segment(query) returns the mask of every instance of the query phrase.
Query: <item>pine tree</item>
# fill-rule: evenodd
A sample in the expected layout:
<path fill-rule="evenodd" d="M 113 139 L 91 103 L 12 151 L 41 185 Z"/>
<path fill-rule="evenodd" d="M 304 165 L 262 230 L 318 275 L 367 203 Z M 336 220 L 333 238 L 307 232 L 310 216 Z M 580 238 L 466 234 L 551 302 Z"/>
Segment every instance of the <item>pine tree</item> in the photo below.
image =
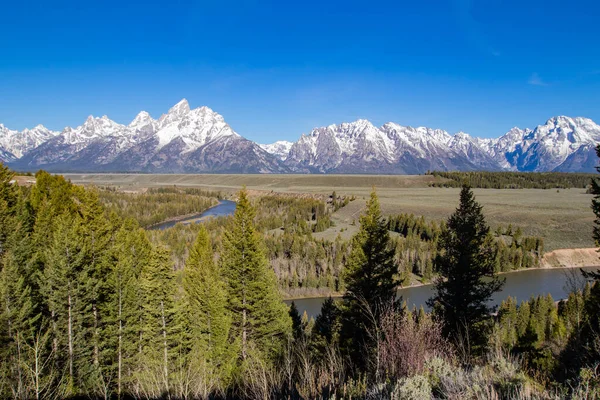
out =
<path fill-rule="evenodd" d="M 89 324 L 85 319 L 87 315 L 86 309 L 90 304 L 85 292 L 85 275 L 83 277 L 85 253 L 82 241 L 77 232 L 80 221 L 67 215 L 62 215 L 55 220 L 55 227 L 52 244 L 46 251 L 46 266 L 44 272 L 43 289 L 50 314 L 53 340 L 52 344 L 53 352 L 58 359 L 59 366 L 65 364 L 68 379 L 66 383 L 68 392 L 75 393 L 82 388 L 83 383 L 79 378 L 85 378 L 90 371 L 89 344 L 85 339 L 89 334 Z"/>
<path fill-rule="evenodd" d="M 352 241 L 352 250 L 344 274 L 346 286 L 343 303 L 343 326 L 342 330 L 344 345 L 355 362 L 362 360 L 370 360 L 374 338 L 372 334 L 379 318 L 385 308 L 398 305 L 396 298 L 396 281 L 397 267 L 394 261 L 394 249 L 390 246 L 389 233 L 386 223 L 382 217 L 378 198 L 374 189 L 366 205 L 366 211 L 360 218 L 360 230 L 354 237 Z"/>
<path fill-rule="evenodd" d="M 340 310 L 331 296 L 323 302 L 319 315 L 316 317 L 314 326 L 312 332 L 312 337 L 316 343 L 322 346 L 323 351 L 324 347 L 332 344 L 336 342 L 339 331 Z"/>
<path fill-rule="evenodd" d="M 292 328 L 293 336 L 294 340 L 298 340 L 303 337 L 304 330 L 303 327 L 303 322 L 298 310 L 293 300 L 289 309 L 289 313 L 292 323 Z"/>
<path fill-rule="evenodd" d="M 24 276 L 22 276 L 10 250 L 4 253 L 4 264 L 0 272 L 0 375 L 7 379 L 12 388 L 13 395 L 18 398 L 28 398 L 32 395 L 27 390 L 28 372 L 24 365 L 30 365 L 24 351 L 25 347 L 33 343 L 37 329 L 39 319 L 41 315 L 37 311 L 33 299 L 30 287 L 26 285 Z"/>
<path fill-rule="evenodd" d="M 231 338 L 233 343 L 238 343 L 240 347 L 239 357 L 243 360 L 247 358 L 249 351 L 252 347 L 266 356 L 271 357 L 279 353 L 284 342 L 291 333 L 291 323 L 286 306 L 282 301 L 276 283 L 276 277 L 265 256 L 262 242 L 255 229 L 254 220 L 255 212 L 244 189 L 240 193 L 233 221 L 223 234 L 223 247 L 220 260 L 222 272 L 227 282 L 228 296 L 228 308 L 232 317 L 232 325 Z"/>
<path fill-rule="evenodd" d="M 160 248 L 153 250 L 148 263 L 141 269 L 140 284 L 143 294 L 142 355 L 141 360 L 150 367 L 150 375 L 161 384 L 155 385 L 160 389 L 160 393 L 154 393 L 154 395 L 170 394 L 170 366 L 173 355 L 171 350 L 177 340 L 177 333 L 174 322 L 175 315 L 175 297 L 176 289 L 173 270 L 168 252 L 164 249 Z"/>
<path fill-rule="evenodd" d="M 7 241 L 12 234 L 15 227 L 15 211 L 18 200 L 18 190 L 12 182 L 14 175 L 12 171 L 0 163 L 0 257 L 4 252 L 7 245 Z"/>
<path fill-rule="evenodd" d="M 484 340 L 479 324 L 489 317 L 494 308 L 487 305 L 493 294 L 502 288 L 504 280 L 494 275 L 494 259 L 492 239 L 480 205 L 476 202 L 471 188 L 466 185 L 461 189 L 459 206 L 448 220 L 447 229 L 440 235 L 438 267 L 442 277 L 435 282 L 435 295 L 428 301 L 428 305 L 434 308 L 435 313 L 443 322 L 445 335 L 459 341 L 471 348 L 477 350 L 477 346 L 482 344 Z"/>
<path fill-rule="evenodd" d="M 184 268 L 183 285 L 185 293 L 185 299 L 190 340 L 190 361 L 193 371 L 198 374 L 205 373 L 209 382 L 212 374 L 219 378 L 226 379 L 229 373 L 230 363 L 227 343 L 231 322 L 231 317 L 227 309 L 227 292 L 218 265 L 214 260 L 214 255 L 208 232 L 203 225 L 199 231 Z"/>
<path fill-rule="evenodd" d="M 86 293 L 90 303 L 87 307 L 86 321 L 89 321 L 89 335 L 86 339 L 92 347 L 92 372 L 88 376 L 88 385 L 100 395 L 106 395 L 111 389 L 108 383 L 114 381 L 114 370 L 110 362 L 110 353 L 112 353 L 106 330 L 110 330 L 109 325 L 109 311 L 106 306 L 111 296 L 112 287 L 106 277 L 110 275 L 111 270 L 109 249 L 114 235 L 113 228 L 105 216 L 96 192 L 79 187 L 74 186 L 73 191 L 78 200 L 81 222 L 78 226 L 78 236 L 82 240 L 85 254 L 83 274 L 85 288 L 81 289 Z"/>
<path fill-rule="evenodd" d="M 140 229 L 136 221 L 127 219 L 116 233 L 110 256 L 110 270 L 107 277 L 107 283 L 110 288 L 110 294 L 108 300 L 104 306 L 109 323 L 103 334 L 113 349 L 106 355 L 113 361 L 109 363 L 113 369 L 115 389 L 118 397 L 122 396 L 127 384 L 131 379 L 132 372 L 137 369 L 142 361 L 140 357 L 140 340 L 142 313 L 144 301 L 140 283 L 141 273 L 149 261 L 151 254 L 151 246 L 146 237 L 144 231 Z"/>
<path fill-rule="evenodd" d="M 562 354 L 562 364 L 568 375 L 572 376 L 578 373 L 580 368 L 588 366 L 597 365 L 600 361 L 600 271 L 588 272 L 582 271 L 582 273 L 592 284 L 586 288 L 587 295 L 584 296 L 583 315 L 583 321 L 577 321 L 579 326 L 571 336 L 570 340 Z M 593 238 L 597 246 L 600 246 L 600 178 L 596 177 L 591 180 L 591 185 L 590 192 L 593 196 L 591 208 L 595 216 L 593 231 Z M 596 154 L 600 159 L 600 144 L 596 148 Z M 600 166 L 596 166 L 596 170 L 600 173 Z"/>

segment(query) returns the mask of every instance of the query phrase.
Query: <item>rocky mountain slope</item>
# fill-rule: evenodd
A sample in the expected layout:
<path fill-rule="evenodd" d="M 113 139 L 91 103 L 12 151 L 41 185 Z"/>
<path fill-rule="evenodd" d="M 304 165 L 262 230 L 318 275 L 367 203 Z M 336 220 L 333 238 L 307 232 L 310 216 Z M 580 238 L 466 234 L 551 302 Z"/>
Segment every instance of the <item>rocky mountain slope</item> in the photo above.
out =
<path fill-rule="evenodd" d="M 451 135 L 447 131 L 422 127 L 413 128 L 390 122 L 378 128 L 365 119 L 313 129 L 309 134 L 302 135 L 297 142 L 279 141 L 272 144 L 257 144 L 239 135 L 224 120 L 222 116 L 207 107 L 191 109 L 185 98 L 156 120 L 143 110 L 127 125 L 121 125 L 104 116 L 99 118 L 91 116 L 80 126 L 56 132 L 39 125 L 30 130 L 12 131 L 0 124 L 0 160 L 19 170 L 36 170 L 96 172 L 101 171 L 182 173 L 205 172 L 258 173 L 385 173 L 415 174 L 433 170 L 488 170 L 593 172 L 597 162 L 595 147 L 600 141 L 600 127 L 590 119 L 561 116 L 552 118 L 533 129 L 513 128 L 497 139 L 480 139 L 461 132 Z"/>
<path fill-rule="evenodd" d="M 223 117 L 207 107 L 191 109 L 185 98 L 155 121 L 147 112 L 141 111 L 129 125 L 121 125 L 104 116 L 100 118 L 88 117 L 84 124 L 75 128 L 68 127 L 14 160 L 5 159 L 14 169 L 33 170 L 42 168 L 53 171 L 81 171 L 176 172 L 225 172 L 268 173 L 288 171 L 279 158 L 267 152 L 256 144 L 240 136 L 224 121 Z"/>

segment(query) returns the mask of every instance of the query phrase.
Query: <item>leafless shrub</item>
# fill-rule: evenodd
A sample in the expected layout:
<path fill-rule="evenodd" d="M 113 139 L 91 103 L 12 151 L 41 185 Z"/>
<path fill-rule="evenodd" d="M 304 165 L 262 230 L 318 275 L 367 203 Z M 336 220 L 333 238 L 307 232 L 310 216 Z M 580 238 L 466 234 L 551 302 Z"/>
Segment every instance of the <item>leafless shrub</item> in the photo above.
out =
<path fill-rule="evenodd" d="M 282 383 L 281 379 L 283 374 L 274 369 L 271 362 L 267 360 L 258 352 L 251 350 L 248 355 L 243 367 L 244 370 L 242 388 L 244 398 L 256 400 L 266 400 L 272 398 L 276 388 L 280 388 Z"/>
<path fill-rule="evenodd" d="M 379 346 L 381 369 L 388 378 L 396 379 L 407 376 L 412 376 L 423 372 L 426 360 L 434 357 L 447 358 L 451 356 L 450 345 L 443 337 L 441 325 L 433 320 L 429 315 L 418 320 L 409 313 L 398 313 L 389 310 L 382 316 L 379 326 L 381 333 Z"/>

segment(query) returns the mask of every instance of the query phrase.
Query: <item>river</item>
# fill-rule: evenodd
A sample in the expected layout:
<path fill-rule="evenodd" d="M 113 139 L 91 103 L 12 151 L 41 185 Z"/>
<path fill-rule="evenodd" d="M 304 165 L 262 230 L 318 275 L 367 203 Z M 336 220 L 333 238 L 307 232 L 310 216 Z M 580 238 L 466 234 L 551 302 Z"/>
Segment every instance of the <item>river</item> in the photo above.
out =
<path fill-rule="evenodd" d="M 506 277 L 506 282 L 502 291 L 495 294 L 490 303 L 497 305 L 509 296 L 516 297 L 518 302 L 528 299 L 532 296 L 551 294 L 555 300 L 563 299 L 568 296 L 570 289 L 574 284 L 579 287 L 583 287 L 583 280 L 580 276 L 578 268 L 556 268 L 552 269 L 534 269 L 517 271 L 501 275 Z M 196 223 L 206 218 L 231 215 L 235 212 L 236 202 L 229 200 L 221 200 L 219 204 L 199 214 L 176 220 L 163 222 L 148 229 L 165 229 L 173 226 L 178 223 Z M 433 290 L 432 284 L 399 289 L 398 293 L 406 302 L 409 308 L 424 306 L 427 310 L 426 301 L 432 296 Z M 309 317 L 316 317 L 325 298 L 309 298 L 293 300 L 301 314 L 305 311 Z M 598 267 L 587 267 L 583 270 L 594 270 Z M 292 301 L 286 301 L 288 304 Z"/>
<path fill-rule="evenodd" d="M 584 283 L 578 268 L 556 268 L 552 269 L 534 269 L 517 271 L 501 275 L 507 279 L 502 291 L 494 294 L 491 303 L 497 305 L 509 296 L 516 297 L 518 302 L 528 299 L 532 296 L 551 294 L 556 301 L 567 297 L 571 286 L 575 285 L 582 288 Z M 399 289 L 398 293 L 406 302 L 409 308 L 423 306 L 427 311 L 426 301 L 432 296 L 433 290 L 432 284 Z M 319 314 L 321 305 L 326 298 L 310 298 L 293 300 L 301 314 L 306 312 L 309 317 L 315 317 Z M 595 270 L 599 267 L 587 267 L 583 270 Z"/>
<path fill-rule="evenodd" d="M 201 213 L 183 218 L 163 222 L 152 226 L 147 229 L 152 230 L 163 230 L 172 227 L 178 223 L 186 224 L 199 222 L 204 219 L 214 217 L 225 216 L 233 214 L 236 208 L 236 202 L 229 200 L 220 200 L 218 204 L 208 209 Z"/>

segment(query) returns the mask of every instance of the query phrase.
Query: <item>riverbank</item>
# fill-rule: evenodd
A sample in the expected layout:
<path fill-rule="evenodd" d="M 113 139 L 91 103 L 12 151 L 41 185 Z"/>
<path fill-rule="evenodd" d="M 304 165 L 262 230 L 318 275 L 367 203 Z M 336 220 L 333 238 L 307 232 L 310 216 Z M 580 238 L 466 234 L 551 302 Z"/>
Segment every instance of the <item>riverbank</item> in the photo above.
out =
<path fill-rule="evenodd" d="M 193 221 L 192 217 L 198 216 L 200 218 L 199 216 L 210 209 L 219 205 L 217 204 L 209 208 L 199 212 L 194 212 L 192 213 L 169 218 L 142 228 L 148 230 L 152 230 L 164 224 L 174 222 L 176 223 L 189 220 Z"/>
<path fill-rule="evenodd" d="M 514 270 L 500 273 L 497 275 L 505 275 L 527 271 L 554 269 L 568 269 L 592 267 L 600 267 L 600 255 L 597 248 L 576 248 L 572 249 L 559 249 L 547 253 L 543 256 L 539 267 Z M 283 296 L 285 301 L 314 299 L 326 297 L 341 298 L 345 294 L 340 292 L 332 292 L 330 293 L 299 295 L 288 295 L 284 293 Z M 399 286 L 397 290 L 415 288 L 432 285 L 433 282 L 424 283 L 414 282 L 408 285 Z"/>
<path fill-rule="evenodd" d="M 177 223 L 190 224 L 196 223 L 213 217 L 232 215 L 235 210 L 235 202 L 230 200 L 220 199 L 218 203 L 208 208 L 201 212 L 196 212 L 192 214 L 183 215 L 163 221 L 157 224 L 154 224 L 144 229 L 147 230 L 160 230 L 171 227 L 177 224 Z"/>

